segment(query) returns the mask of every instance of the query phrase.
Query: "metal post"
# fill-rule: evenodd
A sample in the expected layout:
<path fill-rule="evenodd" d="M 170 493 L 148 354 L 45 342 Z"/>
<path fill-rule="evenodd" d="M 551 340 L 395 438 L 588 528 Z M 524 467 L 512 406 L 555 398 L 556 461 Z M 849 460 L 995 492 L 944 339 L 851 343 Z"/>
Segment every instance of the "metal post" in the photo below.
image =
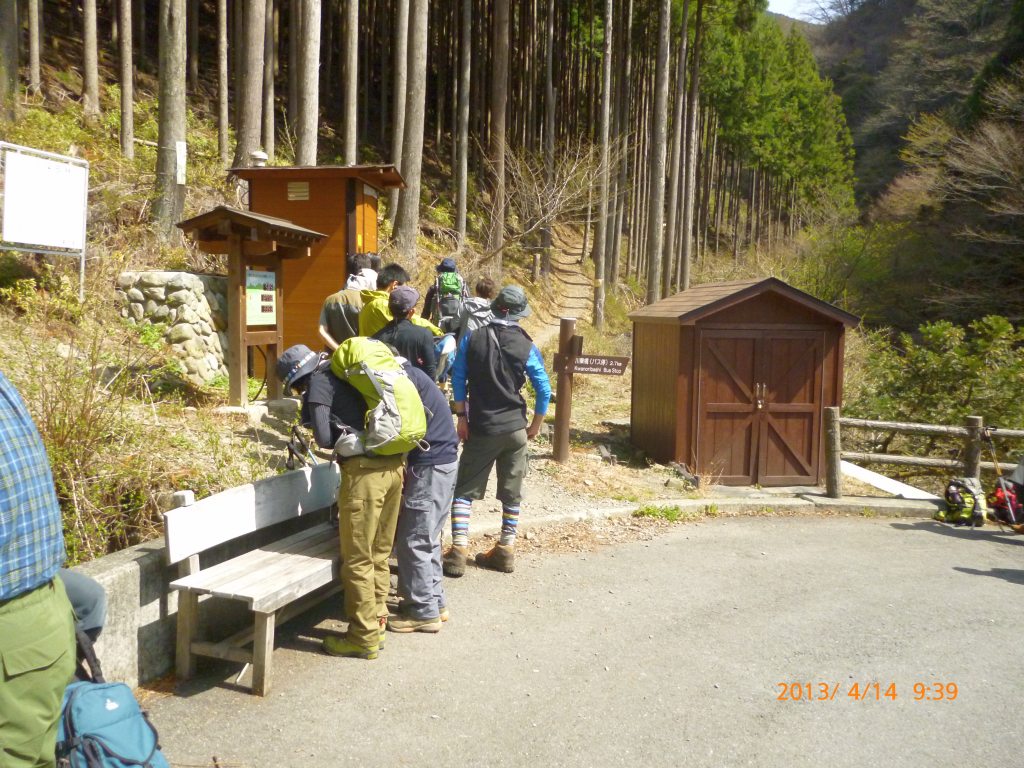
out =
<path fill-rule="evenodd" d="M 981 416 L 968 416 L 965 420 L 965 425 L 968 430 L 968 435 L 965 439 L 964 452 L 964 476 L 973 478 L 980 479 L 980 468 L 983 449 L 983 432 L 984 422 Z"/>
<path fill-rule="evenodd" d="M 569 373 L 558 373 L 556 388 L 556 408 L 553 445 L 553 459 L 564 464 L 569 458 L 569 432 L 571 416 L 573 381 L 573 375 Z M 576 318 L 560 318 L 559 346 L 558 350 L 564 365 L 565 357 L 569 350 L 571 341 L 575 333 L 576 325 Z"/>
<path fill-rule="evenodd" d="M 826 496 L 837 499 L 842 497 L 841 448 L 841 442 L 840 407 L 825 407 L 824 412 L 826 475 Z"/>

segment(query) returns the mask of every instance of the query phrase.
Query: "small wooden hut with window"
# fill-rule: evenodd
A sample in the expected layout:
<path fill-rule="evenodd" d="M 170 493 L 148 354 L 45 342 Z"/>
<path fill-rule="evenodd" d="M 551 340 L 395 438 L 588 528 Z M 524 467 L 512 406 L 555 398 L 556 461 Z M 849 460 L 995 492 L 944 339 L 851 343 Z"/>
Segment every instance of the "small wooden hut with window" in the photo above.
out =
<path fill-rule="evenodd" d="M 322 346 L 317 329 L 323 302 L 331 294 L 343 288 L 346 277 L 346 257 L 352 254 L 376 254 L 378 249 L 377 217 L 379 197 L 388 189 L 405 187 L 404 181 L 394 165 L 358 165 L 354 166 L 262 166 L 231 169 L 230 173 L 249 183 L 249 211 L 288 220 L 301 227 L 327 234 L 327 239 L 313 246 L 311 258 L 283 262 L 283 304 L 288 319 L 284 335 L 284 348 L 301 343 L 316 349 Z"/>
<path fill-rule="evenodd" d="M 711 481 L 723 484 L 775 486 L 818 483 L 823 469 L 821 430 L 822 408 L 842 405 L 844 330 L 860 323 L 857 317 L 774 278 L 705 284 L 647 306 L 629 315 L 633 323 L 633 383 L 631 415 L 632 442 L 659 462 L 678 462 Z"/>

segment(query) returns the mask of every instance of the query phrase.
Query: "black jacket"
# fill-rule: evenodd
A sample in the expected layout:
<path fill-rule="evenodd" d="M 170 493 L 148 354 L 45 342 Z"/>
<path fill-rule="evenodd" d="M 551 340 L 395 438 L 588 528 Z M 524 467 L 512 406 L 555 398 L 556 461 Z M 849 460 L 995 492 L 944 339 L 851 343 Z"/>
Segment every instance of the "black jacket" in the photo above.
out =
<path fill-rule="evenodd" d="M 414 366 L 418 368 L 428 375 L 432 381 L 436 379 L 436 355 L 432 333 L 427 328 L 415 325 L 406 318 L 389 321 L 381 330 L 374 334 L 373 338 L 393 346 Z"/>

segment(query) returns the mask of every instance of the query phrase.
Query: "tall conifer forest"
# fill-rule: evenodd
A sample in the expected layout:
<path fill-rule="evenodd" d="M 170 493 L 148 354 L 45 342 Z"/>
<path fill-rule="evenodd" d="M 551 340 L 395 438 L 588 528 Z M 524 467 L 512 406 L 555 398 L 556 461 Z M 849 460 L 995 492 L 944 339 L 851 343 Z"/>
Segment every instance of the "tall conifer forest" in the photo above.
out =
<path fill-rule="evenodd" d="M 810 47 L 797 27 L 784 34 L 762 0 L 458 0 L 442 4 L 419 0 L 2 0 L 0 94 L 8 109 L 40 90 L 40 63 L 60 54 L 80 73 L 83 119 L 94 124 L 118 111 L 122 152 L 132 158 L 139 142 L 133 130 L 132 99 L 141 77 L 159 82 L 152 211 L 155 228 L 169 238 L 186 202 L 169 178 L 175 167 L 165 147 L 189 133 L 193 115 L 207 115 L 219 125 L 218 156 L 223 167 L 251 164 L 254 150 L 265 151 L 271 164 L 394 163 L 409 185 L 387 201 L 395 249 L 407 259 L 415 253 L 424 205 L 448 207 L 452 214 L 442 227 L 452 249 L 499 267 L 511 248 L 533 253 L 535 280 L 550 270 L 551 227 L 563 222 L 579 227 L 586 257 L 595 259 L 595 305 L 627 282 L 653 300 L 690 286 L 694 264 L 715 254 L 738 259 L 740 253 L 785 242 L 803 229 L 821 207 L 852 206 L 852 144 L 839 99 L 819 71 Z M 100 98 L 109 88 L 119 99 Z"/>

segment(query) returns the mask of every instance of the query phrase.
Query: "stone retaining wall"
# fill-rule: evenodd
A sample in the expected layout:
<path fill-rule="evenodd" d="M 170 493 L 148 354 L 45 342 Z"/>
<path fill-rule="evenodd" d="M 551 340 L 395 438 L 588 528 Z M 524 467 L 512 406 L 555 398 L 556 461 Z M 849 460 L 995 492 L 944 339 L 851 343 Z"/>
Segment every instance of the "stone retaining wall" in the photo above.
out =
<path fill-rule="evenodd" d="M 117 281 L 117 296 L 124 304 L 121 313 L 131 325 L 164 324 L 163 338 L 174 353 L 181 357 L 188 377 L 199 384 L 207 383 L 219 374 L 227 376 L 226 360 L 228 347 L 227 324 L 227 278 L 170 271 L 122 272 Z"/>

